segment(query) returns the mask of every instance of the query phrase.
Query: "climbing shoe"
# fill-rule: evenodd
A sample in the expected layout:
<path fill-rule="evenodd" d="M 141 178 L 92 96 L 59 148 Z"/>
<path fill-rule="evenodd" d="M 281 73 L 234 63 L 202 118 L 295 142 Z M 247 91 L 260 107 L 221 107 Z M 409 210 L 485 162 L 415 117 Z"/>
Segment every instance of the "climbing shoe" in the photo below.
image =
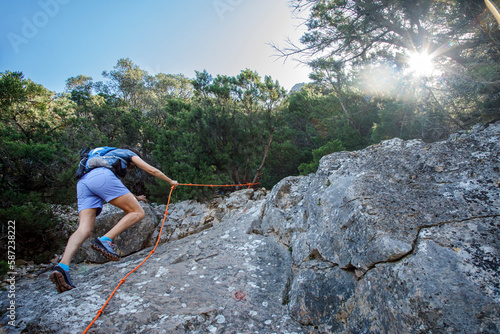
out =
<path fill-rule="evenodd" d="M 67 291 L 77 287 L 72 283 L 72 281 L 70 275 L 68 271 L 66 271 L 58 265 L 54 266 L 53 271 L 50 275 L 50 280 L 55 284 L 56 288 L 59 293 Z"/>
<path fill-rule="evenodd" d="M 102 239 L 98 237 L 93 241 L 91 243 L 91 247 L 95 250 L 102 253 L 108 260 L 115 261 L 119 261 L 121 257 L 114 250 L 116 246 L 109 241 L 102 240 Z"/>

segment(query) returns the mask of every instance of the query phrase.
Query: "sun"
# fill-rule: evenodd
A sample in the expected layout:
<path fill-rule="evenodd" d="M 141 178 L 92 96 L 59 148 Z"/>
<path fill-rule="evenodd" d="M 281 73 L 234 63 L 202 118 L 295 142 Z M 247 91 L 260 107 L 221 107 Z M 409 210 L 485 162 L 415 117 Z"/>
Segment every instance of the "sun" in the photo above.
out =
<path fill-rule="evenodd" d="M 425 52 L 413 52 L 408 58 L 408 64 L 410 72 L 417 76 L 427 76 L 431 75 L 434 70 L 433 56 Z"/>

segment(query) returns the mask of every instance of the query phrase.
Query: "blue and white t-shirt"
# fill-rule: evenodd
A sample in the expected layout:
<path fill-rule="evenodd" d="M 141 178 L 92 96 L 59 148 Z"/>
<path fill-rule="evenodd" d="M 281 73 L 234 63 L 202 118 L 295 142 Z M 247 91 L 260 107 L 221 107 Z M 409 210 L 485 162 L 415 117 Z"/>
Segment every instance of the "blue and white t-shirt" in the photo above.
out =
<path fill-rule="evenodd" d="M 100 147 L 94 149 L 89 152 L 89 157 L 86 163 L 86 173 L 93 169 L 103 167 L 111 169 L 119 176 L 122 177 L 125 175 L 127 167 L 132 160 L 132 156 L 139 156 L 130 150 L 126 149 L 118 149 L 111 147 Z M 117 173 L 117 169 L 120 169 L 123 173 L 123 175 L 118 175 L 122 173 Z M 118 168 L 117 164 L 121 164 L 121 168 Z"/>

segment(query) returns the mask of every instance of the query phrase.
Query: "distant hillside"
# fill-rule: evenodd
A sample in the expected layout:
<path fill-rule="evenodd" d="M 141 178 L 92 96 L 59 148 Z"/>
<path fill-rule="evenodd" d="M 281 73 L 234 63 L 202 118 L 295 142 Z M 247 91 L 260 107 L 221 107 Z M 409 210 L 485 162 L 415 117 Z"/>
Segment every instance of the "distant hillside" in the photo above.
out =
<path fill-rule="evenodd" d="M 299 83 L 295 84 L 290 90 L 290 93 L 295 92 L 297 92 L 301 90 L 306 84 L 307 83 Z"/>

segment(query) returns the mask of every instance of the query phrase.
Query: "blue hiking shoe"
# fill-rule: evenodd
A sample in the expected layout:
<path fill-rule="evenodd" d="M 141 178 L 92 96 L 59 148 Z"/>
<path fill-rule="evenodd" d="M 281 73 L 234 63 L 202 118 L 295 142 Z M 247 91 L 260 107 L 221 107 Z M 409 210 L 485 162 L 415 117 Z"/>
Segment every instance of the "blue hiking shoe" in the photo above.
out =
<path fill-rule="evenodd" d="M 115 245 L 108 241 L 102 240 L 102 239 L 98 237 L 93 241 L 91 243 L 91 247 L 95 250 L 102 253 L 108 260 L 115 261 L 119 261 L 121 257 L 114 250 L 116 246 L 117 245 Z"/>
<path fill-rule="evenodd" d="M 76 287 L 72 282 L 70 275 L 68 271 L 66 271 L 58 265 L 54 266 L 53 271 L 50 275 L 50 279 L 56 286 L 56 288 L 59 293 L 63 292 L 68 291 Z"/>

